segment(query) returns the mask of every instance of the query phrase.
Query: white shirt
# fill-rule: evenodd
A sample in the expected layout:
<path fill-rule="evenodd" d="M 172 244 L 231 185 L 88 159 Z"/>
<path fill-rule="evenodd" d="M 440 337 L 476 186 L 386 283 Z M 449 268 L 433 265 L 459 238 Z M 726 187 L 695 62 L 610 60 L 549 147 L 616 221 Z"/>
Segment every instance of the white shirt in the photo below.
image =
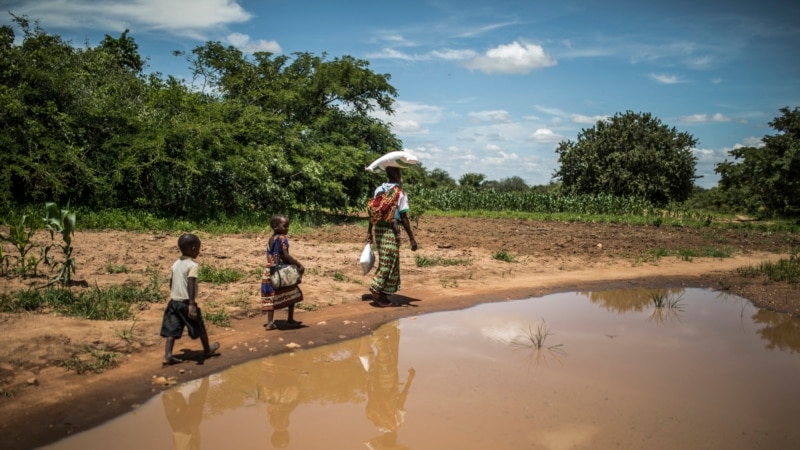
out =
<path fill-rule="evenodd" d="M 197 278 L 199 271 L 199 264 L 189 257 L 182 256 L 181 258 L 174 263 L 171 269 L 172 275 L 170 299 L 175 300 L 189 300 L 188 283 L 188 278 Z"/>

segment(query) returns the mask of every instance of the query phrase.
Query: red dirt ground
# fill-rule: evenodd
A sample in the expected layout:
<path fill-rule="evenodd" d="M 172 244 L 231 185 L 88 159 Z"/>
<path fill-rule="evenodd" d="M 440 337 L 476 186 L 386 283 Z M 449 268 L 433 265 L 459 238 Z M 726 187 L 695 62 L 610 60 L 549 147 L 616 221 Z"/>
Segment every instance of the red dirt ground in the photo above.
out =
<path fill-rule="evenodd" d="M 696 287 L 724 290 L 751 300 L 757 306 L 800 316 L 800 290 L 790 285 L 741 276 L 735 269 L 785 258 L 800 245 L 800 237 L 796 234 L 710 227 L 701 229 L 529 221 L 525 220 L 425 217 L 415 232 L 420 249 L 414 254 L 405 241 L 401 256 L 403 288 L 397 297 L 403 308 L 376 308 L 363 299 L 370 277 L 361 275 L 357 262 L 367 231 L 363 223 L 324 227 L 312 233 L 291 237 L 292 254 L 308 268 L 302 286 L 305 300 L 296 317 L 306 325 L 301 329 L 265 331 L 259 308 L 259 282 L 267 233 L 213 236 L 196 231 L 204 243 L 198 262 L 220 268 L 235 268 L 248 274 L 241 282 L 219 285 L 202 283 L 198 300 L 205 313 L 224 310 L 231 319 L 229 328 L 210 325 L 211 339 L 221 342 L 221 356 L 199 363 L 200 342 L 183 339 L 176 344 L 176 353 L 191 359 L 183 364 L 162 368 L 163 342 L 158 335 L 164 304 L 153 304 L 137 312 L 134 320 L 111 322 L 81 320 L 49 314 L 0 314 L 3 342 L 0 351 L 0 429 L 3 449 L 28 449 L 44 445 L 127 412 L 175 382 L 185 382 L 252 359 L 287 351 L 288 342 L 312 347 L 364 335 L 388 320 L 430 312 L 463 308 L 479 303 L 539 296 L 554 292 L 602 290 L 629 287 Z M 77 233 L 74 242 L 78 271 L 75 277 L 91 286 L 149 282 L 157 276 L 166 299 L 168 267 L 179 255 L 176 245 L 177 235 L 95 231 Z M 117 352 L 116 366 L 99 373 L 77 374 L 62 367 L 61 362 L 76 355 L 86 359 L 88 348 Z M 708 249 L 730 250 L 732 257 L 653 257 L 657 251 L 672 253 L 694 251 L 699 254 Z M 0 278 L 0 292 L 8 293 L 27 286 L 17 278 Z M 414 257 L 453 264 L 418 267 Z M 492 256 L 503 250 L 515 259 L 512 263 L 495 260 Z M 112 267 L 128 269 L 127 273 L 109 273 Z M 286 312 L 278 311 L 275 318 L 284 320 Z"/>

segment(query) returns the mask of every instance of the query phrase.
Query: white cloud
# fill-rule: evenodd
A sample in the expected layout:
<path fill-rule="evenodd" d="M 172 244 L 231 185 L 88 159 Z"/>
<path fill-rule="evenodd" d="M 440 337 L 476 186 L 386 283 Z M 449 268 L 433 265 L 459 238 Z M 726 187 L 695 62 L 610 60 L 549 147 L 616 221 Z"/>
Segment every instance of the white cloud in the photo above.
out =
<path fill-rule="evenodd" d="M 269 41 L 263 40 L 259 40 L 255 42 L 250 42 L 250 37 L 247 35 L 239 33 L 232 33 L 227 36 L 227 41 L 233 46 L 246 53 L 263 52 L 278 53 L 282 52 L 281 46 L 274 40 Z"/>
<path fill-rule="evenodd" d="M 609 119 L 609 116 L 601 115 L 589 116 L 578 114 L 572 114 L 570 117 L 573 123 L 584 124 L 591 124 L 593 125 L 600 121 L 604 121 Z"/>
<path fill-rule="evenodd" d="M 764 146 L 764 142 L 763 142 L 762 138 L 754 137 L 749 137 L 742 140 L 741 144 L 736 144 L 735 148 L 742 147 L 740 146 L 754 147 L 759 148 Z"/>
<path fill-rule="evenodd" d="M 716 113 L 712 115 L 704 114 L 695 114 L 687 116 L 680 117 L 679 120 L 683 123 L 722 123 L 731 122 L 735 120 L 730 117 L 724 115 L 720 113 Z"/>
<path fill-rule="evenodd" d="M 408 61 L 418 61 L 428 58 L 424 56 L 410 54 L 403 52 L 390 48 L 384 48 L 377 52 L 369 53 L 367 58 L 378 59 L 396 59 Z"/>
<path fill-rule="evenodd" d="M 487 121 L 497 123 L 508 123 L 512 122 L 511 118 L 508 112 L 504 110 L 493 110 L 489 111 L 470 112 L 469 117 L 473 118 L 481 122 Z"/>
<path fill-rule="evenodd" d="M 541 143 L 553 143 L 560 142 L 563 138 L 549 129 L 544 128 L 540 128 L 535 131 L 529 138 L 529 140 Z"/>
<path fill-rule="evenodd" d="M 663 84 L 676 84 L 685 82 L 675 75 L 664 74 L 660 74 L 650 73 L 650 77 L 656 81 Z"/>
<path fill-rule="evenodd" d="M 440 122 L 443 110 L 441 107 L 413 102 L 398 100 L 394 104 L 394 109 L 395 113 L 391 116 L 387 115 L 381 109 L 377 109 L 371 114 L 375 117 L 387 123 L 392 124 L 393 132 L 404 134 L 424 134 L 428 132 L 427 125 L 432 125 Z"/>
<path fill-rule="evenodd" d="M 132 0 L 125 2 L 104 2 L 99 5 L 97 1 L 85 0 L 42 0 L 34 2 L 24 2 L 15 8 L 15 14 L 33 17 L 52 27 L 73 28 L 93 28 L 122 31 L 127 28 L 134 31 L 145 30 L 166 32 L 174 35 L 202 39 L 207 31 L 250 20 L 253 16 L 243 9 L 235 0 Z"/>
<path fill-rule="evenodd" d="M 489 50 L 484 55 L 477 55 L 465 61 L 464 65 L 469 69 L 482 71 L 486 73 L 497 73 L 526 74 L 533 70 L 556 65 L 557 61 L 545 52 L 541 46 L 532 44 L 520 43 L 515 41 L 510 44 L 499 46 Z"/>
<path fill-rule="evenodd" d="M 450 60 L 456 60 L 458 61 L 468 59 L 474 57 L 476 53 L 472 50 L 465 50 L 446 49 L 433 51 L 429 54 L 439 59 Z"/>

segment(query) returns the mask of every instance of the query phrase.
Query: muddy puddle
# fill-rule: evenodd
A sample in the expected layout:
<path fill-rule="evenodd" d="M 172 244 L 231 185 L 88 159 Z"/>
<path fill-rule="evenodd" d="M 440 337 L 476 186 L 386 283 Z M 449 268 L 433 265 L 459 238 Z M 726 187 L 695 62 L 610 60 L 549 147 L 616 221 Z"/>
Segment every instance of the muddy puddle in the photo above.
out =
<path fill-rule="evenodd" d="M 757 309 L 743 298 L 697 289 L 671 289 L 565 293 L 525 300 L 481 305 L 461 311 L 434 313 L 391 323 L 360 339 L 255 361 L 166 391 L 127 415 L 47 447 L 55 449 L 259 449 L 282 448 L 307 449 L 651 449 L 779 449 L 800 448 L 800 319 Z"/>

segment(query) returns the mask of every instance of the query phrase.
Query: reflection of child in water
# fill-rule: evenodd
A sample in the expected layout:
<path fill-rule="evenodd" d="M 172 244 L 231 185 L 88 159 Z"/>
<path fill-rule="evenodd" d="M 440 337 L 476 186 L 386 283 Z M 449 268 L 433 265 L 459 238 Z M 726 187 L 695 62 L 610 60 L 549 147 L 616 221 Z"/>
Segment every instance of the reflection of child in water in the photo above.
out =
<path fill-rule="evenodd" d="M 400 449 L 405 447 L 397 445 L 397 429 L 403 424 L 405 413 L 405 402 L 416 371 L 412 367 L 408 371 L 408 377 L 402 389 L 399 390 L 400 383 L 398 371 L 399 343 L 399 328 L 394 324 L 379 330 L 380 334 L 372 339 L 373 356 L 368 366 L 368 397 L 366 407 L 366 415 L 379 429 L 383 434 L 366 442 L 366 446 L 371 449 Z"/>
<path fill-rule="evenodd" d="M 268 359 L 263 362 L 265 376 L 262 394 L 267 403 L 268 418 L 273 430 L 271 441 L 273 448 L 285 448 L 290 444 L 289 423 L 290 415 L 300 402 L 301 392 L 298 383 L 298 370 L 293 367 L 284 366 Z"/>
<path fill-rule="evenodd" d="M 187 402 L 180 390 L 176 389 L 170 389 L 162 394 L 162 400 L 165 412 L 173 432 L 173 443 L 175 450 L 195 450 L 200 448 L 200 425 L 209 388 L 209 381 L 207 377 L 202 379 L 198 389 L 190 394 Z"/>

